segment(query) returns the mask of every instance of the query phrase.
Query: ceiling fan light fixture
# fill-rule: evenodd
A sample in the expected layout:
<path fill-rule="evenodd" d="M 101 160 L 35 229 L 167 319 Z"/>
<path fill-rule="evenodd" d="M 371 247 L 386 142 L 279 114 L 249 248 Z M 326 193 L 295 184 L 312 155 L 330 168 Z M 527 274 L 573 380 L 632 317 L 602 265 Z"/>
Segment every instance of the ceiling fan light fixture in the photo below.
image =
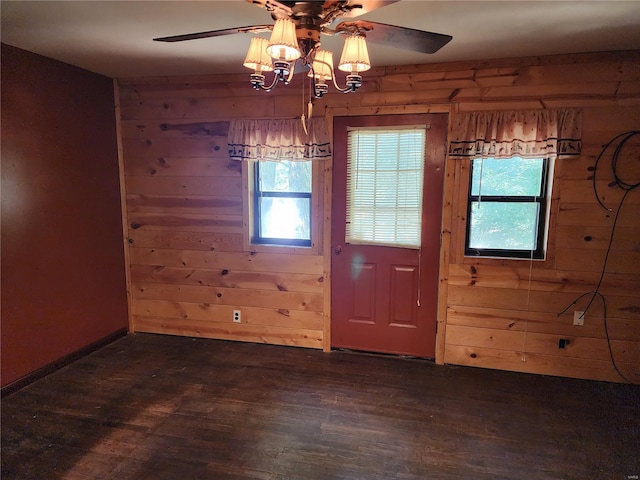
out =
<path fill-rule="evenodd" d="M 247 54 L 244 61 L 243 66 L 253 70 L 257 73 L 265 71 L 273 71 L 272 60 L 266 50 L 268 43 L 267 39 L 261 37 L 255 36 L 251 40 Z"/>
<path fill-rule="evenodd" d="M 310 70 L 308 76 L 314 79 L 314 96 L 317 98 L 322 98 L 328 91 L 328 86 L 326 82 L 331 80 L 335 81 L 333 69 L 333 56 L 332 52 L 325 50 L 317 50 Z"/>
<path fill-rule="evenodd" d="M 350 73 L 357 73 L 369 70 L 371 66 L 367 47 L 365 37 L 360 35 L 351 35 L 346 37 L 344 46 L 340 61 L 338 66 L 339 70 Z"/>
<path fill-rule="evenodd" d="M 369 70 L 371 66 L 365 36 L 373 43 L 385 43 L 395 47 L 423 53 L 434 53 L 451 41 L 452 36 L 380 23 L 360 20 L 340 22 L 332 28 L 332 22 L 341 17 L 355 17 L 400 0 L 323 0 L 301 1 L 267 0 L 245 0 L 250 3 L 267 10 L 275 21 L 274 25 L 256 25 L 157 38 L 153 41 L 176 42 L 239 33 L 258 33 L 271 31 L 270 39 L 256 38 L 252 40 L 243 65 L 253 70 L 250 79 L 251 85 L 257 90 L 270 92 L 280 83 L 291 84 L 298 59 L 305 68 L 310 67 L 314 95 L 318 99 L 328 92 L 329 83 L 333 83 L 336 91 L 342 93 L 356 92 L 362 85 L 362 77 L 360 73 Z M 341 34 L 346 37 L 338 69 L 347 73 L 345 87 L 338 86 L 331 52 L 320 50 L 322 34 L 331 35 Z M 264 72 L 273 71 L 272 81 L 266 86 Z"/>
<path fill-rule="evenodd" d="M 308 76 L 314 78 L 318 82 L 323 83 L 333 78 L 333 56 L 332 52 L 325 50 L 318 50 L 315 54 L 314 60 L 312 66 L 312 70 L 309 71 Z"/>
<path fill-rule="evenodd" d="M 298 41 L 296 35 L 296 27 L 294 22 L 287 18 L 281 18 L 276 20 L 271 36 L 266 49 L 267 52 L 273 59 L 288 62 L 292 62 L 300 58 L 301 53 L 298 47 Z"/>

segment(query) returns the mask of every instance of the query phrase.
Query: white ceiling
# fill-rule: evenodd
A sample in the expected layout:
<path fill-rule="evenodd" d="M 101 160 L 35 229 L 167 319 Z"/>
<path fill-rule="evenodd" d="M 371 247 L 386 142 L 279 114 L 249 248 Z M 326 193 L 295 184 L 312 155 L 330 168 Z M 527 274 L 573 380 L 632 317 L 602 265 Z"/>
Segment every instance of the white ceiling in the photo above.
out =
<path fill-rule="evenodd" d="M 249 72 L 241 65 L 252 34 L 243 34 L 173 43 L 152 42 L 152 38 L 186 33 L 272 23 L 269 13 L 243 0 L 225 1 L 2 1 L 0 5 L 2 42 L 112 77 L 212 74 Z M 409 52 L 381 45 L 369 45 L 372 65 L 379 66 L 431 63 L 569 53 L 640 49 L 640 1 L 455 1 L 402 0 L 357 18 L 451 35 L 454 39 L 434 55 Z M 342 39 L 322 36 L 323 46 L 338 53 L 341 48 Z"/>

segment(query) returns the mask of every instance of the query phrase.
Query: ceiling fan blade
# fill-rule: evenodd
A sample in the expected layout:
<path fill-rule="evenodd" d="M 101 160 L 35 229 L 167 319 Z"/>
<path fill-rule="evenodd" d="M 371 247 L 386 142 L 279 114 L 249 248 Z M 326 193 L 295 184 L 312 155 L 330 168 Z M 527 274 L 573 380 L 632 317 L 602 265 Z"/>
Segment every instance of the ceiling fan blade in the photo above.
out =
<path fill-rule="evenodd" d="M 347 0 L 346 2 L 339 0 L 325 0 L 323 10 L 330 10 L 340 3 L 347 3 L 347 6 L 340 8 L 345 12 L 339 16 L 343 18 L 351 18 L 363 15 L 379 8 L 398 2 L 400 0 Z"/>
<path fill-rule="evenodd" d="M 175 42 L 213 37 L 221 36 L 239 33 L 245 33 L 249 32 L 254 33 L 258 33 L 266 31 L 270 31 L 273 27 L 273 25 L 257 25 L 255 26 L 239 27 L 219 30 L 200 32 L 180 35 L 156 38 L 152 39 L 155 41 L 164 42 Z"/>
<path fill-rule="evenodd" d="M 374 22 L 364 21 L 355 21 L 351 22 L 343 22 L 337 25 L 336 32 L 352 32 L 357 31 L 364 34 L 368 42 L 388 45 L 393 47 L 400 48 L 422 53 L 431 54 L 436 52 L 450 41 L 452 40 L 452 36 L 419 30 L 405 27 L 401 27 Z"/>

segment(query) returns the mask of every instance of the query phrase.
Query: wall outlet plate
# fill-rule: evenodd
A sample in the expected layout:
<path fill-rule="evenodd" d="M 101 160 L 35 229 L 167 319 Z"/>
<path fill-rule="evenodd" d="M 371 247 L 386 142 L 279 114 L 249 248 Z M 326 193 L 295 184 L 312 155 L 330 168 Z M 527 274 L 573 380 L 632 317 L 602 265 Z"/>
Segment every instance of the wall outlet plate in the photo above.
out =
<path fill-rule="evenodd" d="M 584 316 L 585 312 L 583 311 L 574 311 L 573 325 L 578 326 L 583 326 L 584 324 Z"/>
<path fill-rule="evenodd" d="M 239 310 L 233 310 L 233 322 L 236 323 L 241 323 L 241 311 Z"/>

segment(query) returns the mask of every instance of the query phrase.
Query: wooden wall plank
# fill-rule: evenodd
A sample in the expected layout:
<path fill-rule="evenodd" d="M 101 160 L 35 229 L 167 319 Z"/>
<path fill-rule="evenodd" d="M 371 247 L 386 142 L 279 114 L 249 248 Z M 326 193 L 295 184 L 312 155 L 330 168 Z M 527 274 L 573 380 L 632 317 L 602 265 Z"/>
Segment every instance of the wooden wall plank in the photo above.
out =
<path fill-rule="evenodd" d="M 211 156 L 199 157 L 164 157 L 149 155 L 138 155 L 129 157 L 127 165 L 125 167 L 128 175 L 135 176 L 184 176 L 221 177 L 232 177 L 239 176 L 241 167 L 240 162 L 228 160 L 226 150 L 223 158 Z"/>
<path fill-rule="evenodd" d="M 599 360 L 528 353 L 523 357 L 521 352 L 500 350 L 478 347 L 456 346 L 452 345 L 447 351 L 445 359 L 446 363 L 514 371 L 519 372 L 543 374 L 617 382 L 624 381 L 615 371 L 610 361 L 606 360 Z M 635 383 L 640 382 L 640 376 L 635 369 L 635 364 L 617 364 L 627 379 Z"/>
<path fill-rule="evenodd" d="M 467 346 L 500 350 L 523 351 L 527 353 L 534 353 L 547 355 L 564 356 L 606 361 L 610 358 L 606 340 L 581 336 L 569 337 L 562 337 L 558 335 L 523 331 L 510 331 L 454 325 L 449 325 L 447 333 L 447 340 L 450 345 Z M 565 338 L 568 342 L 565 348 L 559 348 L 559 342 L 560 338 Z"/>
<path fill-rule="evenodd" d="M 132 264 L 198 268 L 214 268 L 227 273 L 235 270 L 280 273 L 300 273 L 321 275 L 323 271 L 322 257 L 312 256 L 292 256 L 284 254 L 279 254 L 243 252 L 239 254 L 232 252 L 210 252 L 186 250 L 154 249 L 130 247 Z"/>
<path fill-rule="evenodd" d="M 542 268 L 530 268 L 526 266 L 503 266 L 455 264 L 449 266 L 448 284 L 458 286 L 490 287 L 512 289 L 525 291 L 529 289 L 539 292 L 562 292 L 581 293 L 595 288 L 600 277 L 600 272 L 580 272 L 573 270 L 553 270 Z M 640 279 L 637 275 L 616 273 L 607 277 L 602 286 L 602 292 L 606 294 L 614 294 L 626 296 L 632 296 L 640 290 Z"/>
<path fill-rule="evenodd" d="M 191 119 L 172 119 L 168 120 L 160 119 L 130 120 L 122 120 L 122 137 L 128 139 L 146 140 L 150 137 L 158 139 L 169 138 L 193 138 L 226 137 L 230 122 L 227 120 L 221 120 L 216 117 L 213 116 L 195 120 Z M 164 97 L 171 96 L 175 96 L 175 92 L 163 91 L 159 93 Z M 217 154 L 223 154 L 223 151 L 218 151 Z"/>
<path fill-rule="evenodd" d="M 607 331 L 603 316 L 594 314 L 590 311 L 584 315 L 584 326 L 573 326 L 573 311 L 580 308 L 572 308 L 562 315 L 552 314 L 541 312 L 529 312 L 473 306 L 453 306 L 448 308 L 447 324 L 510 331 L 526 331 L 552 334 L 564 337 L 581 336 L 604 339 L 608 337 L 614 340 L 640 341 L 640 322 L 636 319 L 626 319 L 607 316 Z"/>
<path fill-rule="evenodd" d="M 585 201 L 594 204 L 594 211 L 597 206 L 596 201 L 594 196 L 593 185 L 591 181 L 567 179 L 563 179 L 561 189 L 562 187 L 563 203 L 585 203 Z M 624 194 L 623 190 L 615 186 L 609 186 L 610 181 L 606 180 L 596 180 L 596 187 L 601 200 L 609 206 L 617 206 L 620 202 Z M 640 205 L 640 199 L 635 195 L 629 195 L 625 201 L 626 205 Z"/>
<path fill-rule="evenodd" d="M 129 212 L 128 218 L 130 228 L 134 229 L 149 230 L 173 230 L 199 232 L 226 233 L 233 233 L 242 234 L 242 219 L 241 215 L 207 215 L 185 214 L 171 214 L 151 213 Z"/>
<path fill-rule="evenodd" d="M 140 248 L 144 247 L 164 249 L 185 250 L 226 251 L 242 251 L 242 234 L 236 233 L 218 233 L 196 232 L 170 231 L 157 231 L 134 229 L 129 229 L 128 238 L 129 244 Z"/>
<path fill-rule="evenodd" d="M 174 157 L 178 157 L 182 158 L 187 157 L 205 157 L 216 159 L 225 164 L 232 162 L 228 157 L 228 148 L 226 136 L 215 136 L 217 137 L 195 138 L 190 137 L 184 138 L 155 138 L 131 139 L 125 138 L 123 141 L 124 152 L 127 158 L 126 165 L 141 159 L 148 161 L 153 161 L 159 158 Z M 240 173 L 236 167 L 235 174 Z"/>
<path fill-rule="evenodd" d="M 521 346 L 521 352 L 556 356 L 600 360 L 605 362 L 610 360 L 610 353 L 606 339 L 594 338 L 583 336 L 573 336 L 531 332 L 526 330 L 522 331 L 508 331 L 504 330 L 451 325 L 448 330 L 448 343 L 452 345 L 476 347 L 499 350 L 517 350 L 516 345 Z M 640 351 L 635 348 L 636 342 L 620 340 L 611 340 L 611 351 L 615 359 L 623 363 L 640 363 Z M 560 348 L 559 340 L 566 340 L 566 346 Z"/>
<path fill-rule="evenodd" d="M 450 285 L 448 299 L 449 305 L 470 306 L 497 308 L 520 311 L 543 312 L 553 314 L 559 314 L 579 296 L 574 293 L 566 292 L 542 291 L 483 287 Z M 637 318 L 640 307 L 640 298 L 618 295 L 607 295 L 607 310 L 611 316 L 623 318 Z M 603 313 L 603 307 L 601 301 L 595 301 L 590 308 L 592 312 L 599 315 Z M 588 298 L 578 303 L 575 310 L 579 310 L 581 305 L 587 305 Z"/>
<path fill-rule="evenodd" d="M 244 324 L 200 322 L 192 320 L 186 322 L 164 317 L 157 318 L 153 317 L 134 316 L 134 322 L 136 326 L 136 331 L 140 332 L 199 337 L 250 342 L 313 348 L 321 348 L 321 334 L 316 330 L 311 330 Z"/>
<path fill-rule="evenodd" d="M 555 244 L 559 248 L 570 249 L 606 250 L 608 246 L 613 232 L 611 226 L 602 227 L 596 226 L 566 225 L 561 219 L 557 228 L 558 235 Z M 613 238 L 613 247 L 619 251 L 640 251 L 640 239 L 638 236 L 638 229 L 621 226 L 616 228 Z M 621 217 L 620 225 L 629 225 L 633 223 L 625 221 L 626 217 Z M 591 222 L 585 221 L 585 225 Z"/>
<path fill-rule="evenodd" d="M 138 195 L 130 194 L 126 199 L 129 212 L 134 213 L 160 213 L 165 212 L 174 214 L 179 213 L 187 213 L 209 215 L 242 215 L 242 198 L 238 197 L 225 196 L 193 196 L 161 195 Z"/>
<path fill-rule="evenodd" d="M 210 270 L 174 267 L 142 265 L 131 265 L 132 281 L 145 283 L 154 282 L 165 284 L 194 285 L 202 285 L 212 287 L 218 287 L 237 288 L 249 290 L 263 290 L 291 292 L 304 292 L 322 294 L 324 290 L 324 277 L 310 274 L 279 274 L 267 272 L 231 271 L 224 273 L 219 270 Z"/>
<path fill-rule="evenodd" d="M 188 285 L 133 282 L 132 287 L 132 292 L 134 299 L 145 299 L 197 303 L 209 305 L 237 305 L 288 310 L 298 310 L 322 312 L 322 295 L 313 293 L 247 289 Z"/>
<path fill-rule="evenodd" d="M 127 194 L 152 195 L 163 195 L 210 196 L 212 195 L 230 197 L 239 196 L 241 189 L 241 178 L 184 176 L 178 177 L 126 176 Z"/>
<path fill-rule="evenodd" d="M 560 207 L 558 222 L 559 225 L 577 226 L 592 226 L 596 227 L 607 226 L 610 232 L 614 221 L 615 213 L 604 209 L 595 203 L 586 204 L 574 203 L 565 203 L 564 201 Z M 620 230 L 624 229 L 627 226 L 633 226 L 637 212 L 630 204 L 627 208 L 622 208 L 619 215 L 617 225 Z M 625 236 L 628 238 L 628 232 Z"/>
<path fill-rule="evenodd" d="M 585 255 L 584 250 L 557 248 L 557 254 L 556 265 L 558 269 L 567 270 L 572 270 L 584 272 L 600 272 L 603 266 L 605 257 L 605 251 L 595 251 L 590 255 Z M 640 252 L 636 251 L 626 251 L 612 250 L 608 256 L 607 263 L 607 271 L 626 274 L 632 274 L 637 273 L 640 266 Z"/>
<path fill-rule="evenodd" d="M 226 116 L 232 111 L 236 117 L 257 118 L 274 116 L 276 111 L 275 96 L 261 96 L 259 102 L 240 102 L 235 98 L 222 97 L 210 98 L 180 98 L 168 100 L 148 99 L 139 99 L 132 101 L 122 100 L 121 113 L 123 120 L 142 119 L 161 119 L 165 120 L 190 118 L 191 119 L 205 119 L 214 116 Z"/>
<path fill-rule="evenodd" d="M 206 303 L 175 302 L 144 299 L 135 299 L 133 311 L 135 315 L 151 317 L 180 318 L 183 323 L 200 322 L 231 324 L 235 326 L 232 321 L 234 306 L 230 305 L 214 305 Z M 261 307 L 242 307 L 242 325 L 262 325 L 274 327 L 311 329 L 320 330 L 323 316 L 317 312 L 299 311 L 289 311 L 285 309 L 273 309 Z"/>

